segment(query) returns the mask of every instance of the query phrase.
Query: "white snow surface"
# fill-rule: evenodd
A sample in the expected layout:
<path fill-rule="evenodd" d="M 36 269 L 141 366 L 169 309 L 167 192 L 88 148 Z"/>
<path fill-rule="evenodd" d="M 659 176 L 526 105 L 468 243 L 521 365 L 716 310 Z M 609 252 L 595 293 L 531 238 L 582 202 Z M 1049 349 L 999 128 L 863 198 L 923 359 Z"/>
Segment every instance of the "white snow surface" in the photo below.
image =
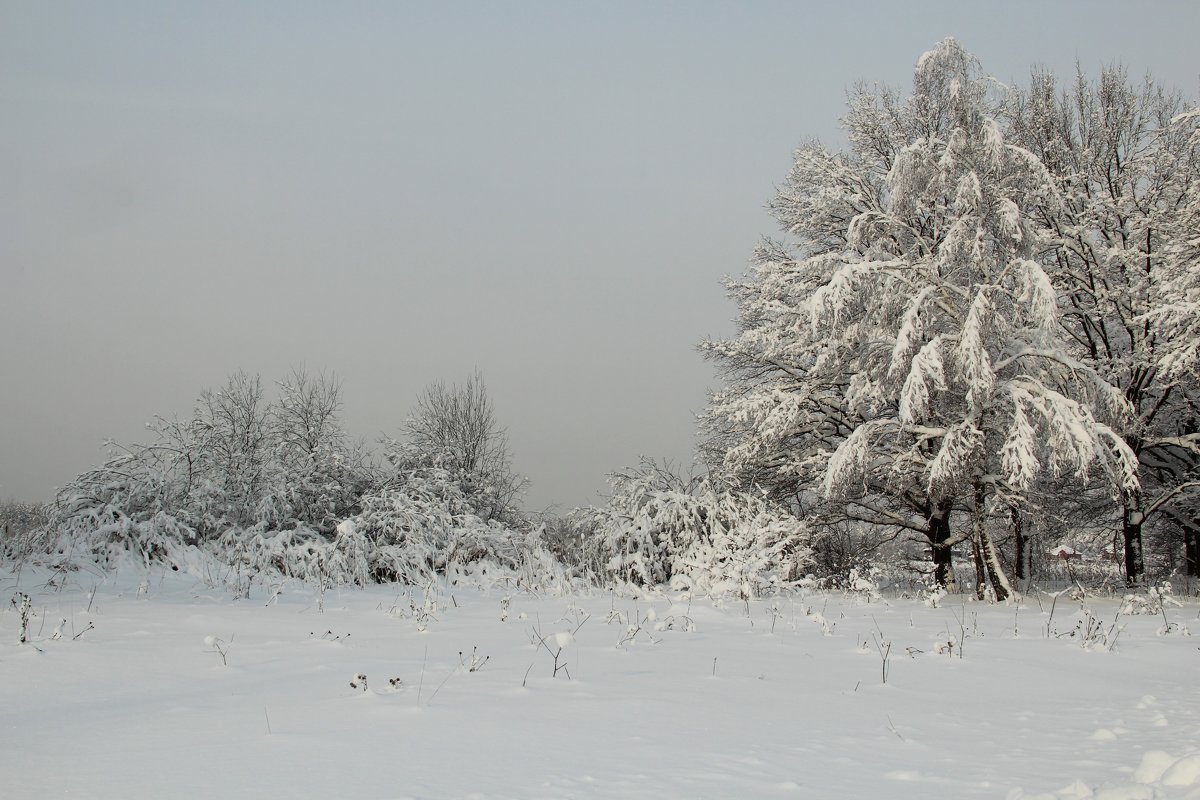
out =
<path fill-rule="evenodd" d="M 0 574 L 0 773 L 4 798 L 334 798 L 1005 798 L 1009 800 L 1200 798 L 1200 641 L 1186 632 L 1200 627 L 1194 599 L 1161 615 L 1117 616 L 1121 598 L 1058 601 L 1052 618 L 1049 598 L 993 606 L 949 595 L 931 608 L 920 598 L 805 592 L 743 603 L 677 594 L 537 596 L 514 586 L 340 589 L 319 590 L 301 584 L 257 585 L 246 599 L 191 576 L 168 572 L 58 575 L 29 569 Z M 1121 631 L 1115 647 L 1082 647 L 1075 627 L 1088 613 Z M 20 615 L 6 600 L 19 591 L 31 595 L 35 612 L 26 644 L 18 644 Z M 545 638 L 565 648 L 556 678 Z M 882 684 L 883 652 L 890 644 L 888 681 Z M 512 613 L 502 621 L 501 600 L 507 596 Z"/>

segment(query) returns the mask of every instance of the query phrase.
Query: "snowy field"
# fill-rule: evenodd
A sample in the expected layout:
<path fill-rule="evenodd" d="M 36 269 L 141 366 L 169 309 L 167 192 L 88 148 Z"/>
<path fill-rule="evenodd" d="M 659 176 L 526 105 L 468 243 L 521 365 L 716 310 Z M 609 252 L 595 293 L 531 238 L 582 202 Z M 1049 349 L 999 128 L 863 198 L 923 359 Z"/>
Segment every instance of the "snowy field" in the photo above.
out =
<path fill-rule="evenodd" d="M 538 596 L 512 588 L 332 589 L 323 594 L 301 585 L 255 586 L 248 599 L 176 573 L 72 574 L 64 579 L 28 569 L 1 577 L 5 609 L 0 618 L 0 772 L 3 797 L 174 798 L 252 797 L 459 798 L 1200 798 L 1200 637 L 1200 614 L 1194 599 L 1164 606 L 1165 613 L 1121 613 L 1121 598 L 1030 597 L 1003 607 L 946 597 L 936 608 L 919 599 L 811 592 L 748 603 L 659 595 Z M 28 643 L 20 644 L 20 592 L 31 596 Z"/>

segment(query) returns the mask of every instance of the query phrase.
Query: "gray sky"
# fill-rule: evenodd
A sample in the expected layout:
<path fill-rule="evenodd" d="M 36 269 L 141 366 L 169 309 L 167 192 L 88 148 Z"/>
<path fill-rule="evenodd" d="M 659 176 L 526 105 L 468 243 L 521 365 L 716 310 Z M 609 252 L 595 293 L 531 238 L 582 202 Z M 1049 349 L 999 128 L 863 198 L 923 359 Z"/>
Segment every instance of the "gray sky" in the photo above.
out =
<path fill-rule="evenodd" d="M 728 335 L 736 308 L 724 297 L 720 276 L 741 273 L 758 238 L 776 232 L 763 206 L 787 171 L 793 147 L 812 137 L 837 145 L 846 89 L 860 79 L 905 86 L 918 55 L 953 34 L 999 79 L 1022 82 L 1035 62 L 1069 76 L 1077 59 L 1089 73 L 1114 60 L 1196 96 L 1200 67 L 1193 55 L 1200 3 L 1020 2 L 968 3 L 632 2 L 192 3 L 158 2 L 55 3 L 0 0 L 0 477 L 0 498 L 39 500 L 103 457 L 102 440 L 138 441 L 152 415 L 187 416 L 195 397 L 239 368 L 278 380 L 294 365 L 334 372 L 343 380 L 346 427 L 369 441 L 397 432 L 417 391 L 433 380 L 462 381 L 478 366 L 508 430 L 519 470 L 531 478 L 530 508 L 589 503 L 609 472 L 645 455 L 691 460 L 694 420 L 716 380 L 693 346 L 706 335 Z"/>

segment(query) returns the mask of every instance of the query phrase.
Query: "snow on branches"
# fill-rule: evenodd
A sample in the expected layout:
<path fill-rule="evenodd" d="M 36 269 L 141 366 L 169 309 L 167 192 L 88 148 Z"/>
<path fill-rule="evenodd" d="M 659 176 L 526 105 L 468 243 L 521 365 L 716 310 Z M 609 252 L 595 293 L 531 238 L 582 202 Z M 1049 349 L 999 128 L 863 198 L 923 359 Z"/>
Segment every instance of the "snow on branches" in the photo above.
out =
<path fill-rule="evenodd" d="M 1065 341 L 1058 289 L 1040 260 L 1049 242 L 1038 219 L 1065 202 L 1046 168 L 1030 150 L 1009 141 L 996 118 L 998 102 L 974 58 L 948 39 L 919 61 L 910 98 L 858 90 L 846 120 L 851 152 L 833 155 L 814 143 L 802 148 L 772 210 L 796 243 L 761 247 L 749 282 L 731 287 L 741 309 L 741 333 L 731 342 L 706 342 L 702 348 L 724 368 L 732 385 L 714 397 L 704 420 L 727 473 L 748 484 L 794 493 L 817 485 L 825 499 L 877 496 L 934 520 L 932 509 L 971 504 L 982 494 L 993 506 L 1020 506 L 1030 494 L 1101 481 L 1115 497 L 1138 489 L 1137 457 L 1120 435 L 1132 411 L 1122 395 L 1089 363 L 1073 356 Z"/>
<path fill-rule="evenodd" d="M 799 579 L 812 554 L 806 525 L 760 498 L 717 486 L 708 478 L 685 478 L 647 461 L 637 469 L 613 474 L 610 480 L 613 492 L 605 506 L 588 510 L 596 533 L 590 543 L 596 550 L 607 581 L 638 586 L 665 584 L 714 596 L 731 594 L 746 599 L 790 584 Z"/>

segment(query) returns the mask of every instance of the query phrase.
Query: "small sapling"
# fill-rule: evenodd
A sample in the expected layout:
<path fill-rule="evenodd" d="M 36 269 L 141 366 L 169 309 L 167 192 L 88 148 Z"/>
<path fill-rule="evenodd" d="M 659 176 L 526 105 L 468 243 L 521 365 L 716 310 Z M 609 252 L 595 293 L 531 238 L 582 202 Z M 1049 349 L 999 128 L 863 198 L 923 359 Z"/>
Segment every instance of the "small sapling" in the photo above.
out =
<path fill-rule="evenodd" d="M 890 673 L 890 652 L 892 644 L 890 641 L 883 641 L 881 636 L 872 632 L 872 636 L 881 659 L 881 672 L 882 684 L 886 684 Z"/>
<path fill-rule="evenodd" d="M 24 644 L 28 642 L 28 627 L 32 609 L 31 599 L 28 594 L 21 592 L 17 592 L 11 600 L 11 605 L 18 610 L 20 620 L 19 639 L 19 643 Z"/>
<path fill-rule="evenodd" d="M 211 649 L 206 652 L 216 653 L 220 655 L 223 666 L 227 666 L 227 656 L 233 640 L 233 637 L 227 642 L 215 636 L 209 635 L 204 638 L 205 645 Z"/>

